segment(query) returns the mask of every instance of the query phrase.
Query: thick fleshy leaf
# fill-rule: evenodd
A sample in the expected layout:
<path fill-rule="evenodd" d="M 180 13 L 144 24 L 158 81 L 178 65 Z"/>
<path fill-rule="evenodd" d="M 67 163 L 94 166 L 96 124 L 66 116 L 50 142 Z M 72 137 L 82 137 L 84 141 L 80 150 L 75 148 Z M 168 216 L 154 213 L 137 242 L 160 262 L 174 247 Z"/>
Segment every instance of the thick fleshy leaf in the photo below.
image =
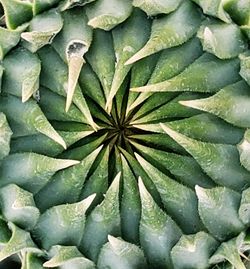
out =
<path fill-rule="evenodd" d="M 221 241 L 223 241 L 235 235 L 236 235 L 244 229 L 244 225 L 239 218 L 238 213 L 238 209 L 240 205 L 240 194 L 236 192 L 225 187 L 218 187 L 210 189 L 205 189 L 196 185 L 196 193 L 198 198 L 199 204 L 199 213 L 203 223 L 210 233 L 216 238 Z"/>
<path fill-rule="evenodd" d="M 32 152 L 44 155 L 51 157 L 55 157 L 56 156 L 64 151 L 63 147 L 44 135 L 40 134 L 33 134 L 35 135 L 24 136 L 16 138 L 11 140 L 11 153 Z M 63 138 L 68 148 L 69 147 L 76 142 L 85 137 L 93 133 L 94 132 L 90 130 L 90 127 L 86 127 L 86 131 L 77 131 L 73 132 L 67 131 L 58 131 L 59 135 Z"/>
<path fill-rule="evenodd" d="M 21 35 L 23 41 L 22 45 L 34 53 L 35 52 L 39 49 L 46 45 L 51 43 L 52 42 L 55 35 L 59 33 L 63 25 L 63 21 L 61 16 L 60 13 L 55 10 L 50 10 L 34 17 L 30 22 L 29 26 L 26 32 L 23 32 Z"/>
<path fill-rule="evenodd" d="M 244 234 L 240 234 L 238 237 L 222 243 L 217 250 L 210 259 L 210 263 L 212 264 L 216 264 L 218 263 L 226 260 L 230 262 L 233 266 L 233 268 L 238 269 L 246 269 L 246 268 L 240 257 L 239 247 L 242 242 L 242 236 L 244 236 Z"/>
<path fill-rule="evenodd" d="M 65 204 L 56 206 L 49 209 L 44 213 L 40 217 L 37 224 L 34 229 L 32 233 L 34 237 L 41 244 L 43 248 L 48 249 L 52 246 L 57 244 L 70 245 L 78 245 L 80 242 L 83 234 L 85 223 L 85 213 L 88 208 L 92 202 L 95 195 L 92 195 L 87 198 L 77 203 L 71 204 Z"/>
<path fill-rule="evenodd" d="M 0 219 L 0 227 L 1 231 L 0 236 L 0 244 L 1 246 L 7 243 L 8 243 L 9 239 L 10 241 L 11 236 L 11 232 L 6 222 L 2 219 Z"/>
<path fill-rule="evenodd" d="M 44 269 L 43 265 L 42 267 L 43 262 L 44 262 L 42 258 L 38 257 L 40 256 L 36 254 L 31 252 L 24 252 L 22 256 L 22 268 L 20 269 Z"/>
<path fill-rule="evenodd" d="M 27 28 L 28 24 L 23 24 L 25 25 L 21 25 L 21 26 L 14 30 L 7 29 L 3 27 L 0 27 L 0 60 L 3 60 L 4 56 L 13 48 L 17 45 L 20 40 L 21 34 L 26 28 Z"/>
<path fill-rule="evenodd" d="M 215 92 L 224 87 L 228 85 L 236 82 L 240 80 L 239 71 L 239 59 L 221 60 L 210 54 L 205 53 L 181 73 L 173 78 L 162 82 L 137 88 L 132 88 L 131 91 L 148 92 L 180 92 L 184 91 L 199 92 Z"/>
<path fill-rule="evenodd" d="M 140 268 L 146 269 L 148 268 L 147 263 L 142 250 L 137 246 L 121 239 L 114 237 L 110 235 L 108 237 L 109 242 L 105 244 L 101 250 L 98 260 L 97 265 L 99 269 L 106 269 L 104 268 L 115 269 L 117 268 L 122 269 L 142 269 Z"/>
<path fill-rule="evenodd" d="M 250 1 L 248 0 L 238 0 L 240 1 L 234 0 L 228 0 L 223 4 L 224 8 L 230 16 L 237 24 L 242 25 L 248 25 L 250 21 Z"/>
<path fill-rule="evenodd" d="M 131 0 L 124 1 L 122 0 L 99 0 L 86 7 L 86 12 L 89 20 L 88 24 L 94 28 L 99 28 L 108 31 L 110 30 L 127 19 L 130 15 L 132 11 L 132 4 Z"/>
<path fill-rule="evenodd" d="M 205 14 L 218 18 L 223 21 L 227 23 L 230 23 L 231 21 L 230 17 L 224 9 L 223 6 L 226 1 L 220 0 L 192 0 L 200 6 Z"/>
<path fill-rule="evenodd" d="M 71 8 L 76 7 L 83 6 L 92 2 L 97 1 L 95 0 L 64 0 L 60 5 L 60 10 L 64 11 Z"/>
<path fill-rule="evenodd" d="M 240 72 L 240 76 L 241 74 L 242 78 L 244 78 L 246 82 L 250 85 L 250 51 L 246 52 L 248 53 L 242 54 L 240 55 L 241 67 Z"/>
<path fill-rule="evenodd" d="M 174 221 L 161 209 L 157 205 L 143 184 L 142 180 L 139 177 L 139 184 L 142 207 L 142 211 L 140 223 L 140 242 L 143 250 L 146 256 L 149 261 L 151 268 L 155 268 L 159 269 L 164 268 L 172 268 L 172 264 L 170 256 L 170 252 L 172 248 L 178 241 L 182 233 L 181 231 Z"/>
<path fill-rule="evenodd" d="M 173 175 L 182 183 L 192 188 L 197 184 L 199 184 L 204 187 L 211 187 L 215 185 L 213 181 L 203 172 L 197 162 L 190 157 L 168 152 L 163 151 L 148 147 L 142 145 L 131 141 L 131 144 L 136 147 L 136 148 L 144 158 L 146 158 L 149 162 L 154 164 L 157 168 L 167 174 L 169 172 Z"/>
<path fill-rule="evenodd" d="M 62 0 L 45 0 L 47 1 L 41 0 L 33 0 L 33 14 L 36 15 L 39 13 L 43 13 L 42 12 L 49 9 L 53 7 Z"/>
<path fill-rule="evenodd" d="M 22 189 L 16 185 L 12 184 L 3 187 L 0 191 L 0 198 L 1 212 L 5 219 L 14 223 L 20 227 L 27 230 L 31 230 L 35 225 L 38 219 L 40 214 L 34 202 L 32 194 Z"/>
<path fill-rule="evenodd" d="M 120 224 L 119 201 L 119 192 L 120 172 L 115 178 L 112 183 L 108 190 L 102 203 L 95 208 L 88 217 L 86 223 L 85 229 L 82 240 L 80 244 L 80 248 L 86 255 L 89 258 L 95 262 L 97 261 L 100 250 L 104 243 L 107 242 L 108 235 L 111 234 L 115 236 L 120 236 Z"/>
<path fill-rule="evenodd" d="M 47 268 L 54 268 L 54 267 L 58 268 L 58 267 L 66 269 L 72 269 L 70 268 L 79 269 L 96 269 L 95 264 L 91 261 L 85 258 L 78 249 L 74 246 L 64 246 L 56 245 L 51 248 L 49 252 L 50 260 L 44 263 L 43 266 Z"/>
<path fill-rule="evenodd" d="M 121 214 L 120 212 L 121 218 L 121 227 L 122 235 L 124 239 L 130 242 L 137 243 L 139 242 L 139 225 L 141 213 L 141 205 L 140 200 L 139 191 L 136 179 L 128 163 L 122 154 L 121 157 L 122 169 L 123 191 L 121 201 Z"/>
<path fill-rule="evenodd" d="M 143 47 L 147 40 L 149 36 L 150 32 L 150 21 L 147 17 L 142 11 L 138 10 L 134 10 L 132 14 L 127 21 L 123 24 L 117 27 L 112 31 L 116 61 L 115 71 L 111 87 L 109 94 L 107 98 L 106 109 L 110 114 L 112 106 L 112 101 L 123 82 L 126 76 L 130 70 L 132 66 L 128 66 L 124 65 L 127 60 L 136 52 Z"/>
<path fill-rule="evenodd" d="M 79 199 L 83 185 L 85 181 L 89 171 L 95 159 L 99 153 L 102 147 L 99 147 L 90 154 L 89 152 L 87 155 L 79 164 L 65 170 L 61 171 L 53 176 L 48 184 L 35 195 L 35 200 L 40 210 L 44 211 L 44 210 L 56 205 L 77 202 Z"/>
<path fill-rule="evenodd" d="M 1 160 L 9 154 L 10 150 L 10 142 L 12 134 L 12 132 L 8 124 L 6 117 L 3 113 L 0 113 L 0 160 Z"/>
<path fill-rule="evenodd" d="M 209 260 L 210 256 L 214 253 L 219 244 L 212 236 L 204 232 L 200 232 L 193 235 L 183 235 L 177 244 L 173 248 L 171 252 L 172 261 L 176 268 L 181 269 L 190 268 L 194 268 L 205 269 L 209 268 Z"/>
<path fill-rule="evenodd" d="M 4 246 L 1 250 L 0 253 L 0 261 L 1 261 L 14 254 L 20 253 L 22 251 L 29 251 L 35 253 L 42 254 L 42 251 L 38 248 L 37 247 L 31 238 L 31 237 L 30 233 L 26 231 L 21 229 L 17 226 L 10 222 L 9 225 L 10 230 L 11 228 L 12 234 L 12 235 L 10 239 Z"/>
<path fill-rule="evenodd" d="M 39 101 L 39 105 L 46 116 L 49 120 L 76 122 L 88 123 L 85 117 L 81 112 L 76 106 L 76 105 L 72 104 L 70 109 L 67 113 L 64 108 L 65 104 L 65 97 L 59 95 L 47 89 L 48 88 L 41 87 L 39 90 L 40 99 Z"/>
<path fill-rule="evenodd" d="M 130 87 L 137 87 L 145 85 L 148 81 L 152 75 L 153 72 L 155 68 L 159 58 L 159 53 L 155 53 L 157 54 L 154 54 L 144 58 L 133 65 L 131 70 Z M 139 98 L 137 98 L 139 94 L 139 93 L 134 92 L 130 91 L 128 97 L 126 112 L 127 116 L 131 110 L 135 107 L 137 106 L 136 100 Z"/>
<path fill-rule="evenodd" d="M 221 59 L 227 59 L 237 57 L 239 54 L 247 49 L 247 43 L 245 38 L 239 27 L 237 25 L 218 22 L 208 22 L 201 26 L 197 34 L 201 41 L 203 46 L 204 50 L 215 55 L 216 56 Z"/>
<path fill-rule="evenodd" d="M 68 73 L 67 66 L 52 47 L 47 46 L 39 50 L 38 54 L 42 62 L 41 76 L 40 79 L 41 84 L 49 89 L 62 96 L 66 96 L 68 84 Z M 83 114 L 88 121 L 88 122 L 96 131 L 97 127 L 95 123 L 94 123 L 87 104 L 83 96 L 80 88 L 77 83 L 73 98 L 73 102 L 79 109 Z"/>
<path fill-rule="evenodd" d="M 8 119 L 11 128 L 14 134 L 20 130 L 21 132 L 25 131 L 27 135 L 28 134 L 34 134 L 39 132 L 47 136 L 59 144 L 66 148 L 66 144 L 62 138 L 55 130 L 48 121 L 38 105 L 35 101 L 31 99 L 24 103 L 18 98 L 10 95 L 0 98 L 0 111 L 5 113 L 5 114 Z"/>
<path fill-rule="evenodd" d="M 6 24 L 8 29 L 15 29 L 19 26 L 28 21 L 32 19 L 33 15 L 32 9 L 32 5 L 29 1 L 11 0 L 2 0 L 0 1 L 4 9 L 5 18 Z"/>
<path fill-rule="evenodd" d="M 130 124 L 139 124 L 148 122 L 159 121 L 164 121 L 161 119 L 181 118 L 190 117 L 196 115 L 200 113 L 199 111 L 191 108 L 187 109 L 187 107 L 180 105 L 179 101 L 184 100 L 190 100 L 204 97 L 204 94 L 199 93 L 187 92 L 182 93 L 178 95 L 175 93 L 171 93 L 165 92 L 167 93 L 155 93 L 142 105 L 138 111 L 133 117 Z M 140 96 L 145 95 L 142 92 Z M 151 110 L 153 106 L 155 109 Z M 147 93 L 150 94 L 152 93 Z"/>
<path fill-rule="evenodd" d="M 22 96 L 22 102 L 26 102 L 39 88 L 39 77 L 41 69 L 41 65 L 40 61 L 38 57 L 27 50 L 21 47 L 11 51 L 4 59 L 3 63 L 4 71 L 4 75 L 2 83 L 2 91 L 8 93 L 18 96 Z"/>
<path fill-rule="evenodd" d="M 183 44 L 183 45 L 168 49 L 162 51 L 159 57 L 158 61 L 150 79 L 149 78 L 148 84 L 153 84 L 164 81 L 164 80 L 169 79 L 179 74 L 199 57 L 201 56 L 202 52 L 202 48 L 198 38 L 193 38 Z M 147 92 L 139 94 L 140 95 L 131 106 L 130 110 L 140 104 L 149 97 L 153 93 Z M 139 87 L 144 85 L 143 84 L 139 85 L 131 85 L 131 88 Z"/>
<path fill-rule="evenodd" d="M 244 137 L 241 142 L 237 147 L 240 155 L 240 161 L 243 166 L 249 171 L 250 171 L 250 159 L 249 155 L 250 149 L 250 131 L 248 128 L 245 132 Z"/>
<path fill-rule="evenodd" d="M 109 147 L 106 147 L 102 152 L 98 154 L 98 158 L 101 158 L 100 163 L 99 161 L 96 168 L 94 171 L 88 179 L 86 183 L 84 185 L 81 192 L 80 197 L 81 199 L 86 197 L 94 193 L 96 194 L 95 200 L 93 202 L 91 206 L 91 209 L 99 203 L 102 199 L 104 194 L 107 192 L 109 184 L 108 179 L 109 174 L 108 171 L 109 170 L 108 165 L 110 155 L 109 154 Z"/>
<path fill-rule="evenodd" d="M 241 201 L 239 211 L 239 216 L 241 220 L 244 224 L 249 226 L 250 222 L 250 188 L 247 189 L 242 192 L 242 194 Z"/>
<path fill-rule="evenodd" d="M 87 24 L 87 18 L 83 9 L 81 7 L 76 9 L 71 9 L 64 12 L 62 18 L 63 16 L 64 25 L 61 32 L 56 36 L 52 44 L 52 45 L 56 50 L 61 57 L 68 65 L 68 78 L 67 91 L 66 111 L 68 111 L 73 99 L 74 94 L 81 69 L 85 61 L 84 62 L 83 56 L 88 50 L 90 46 L 92 39 L 92 30 Z"/>
<path fill-rule="evenodd" d="M 180 101 L 180 104 L 197 109 L 211 113 L 217 116 L 234 125 L 245 128 L 250 127 L 249 113 L 250 99 L 250 88 L 243 80 L 228 86 L 222 89 L 217 93 L 211 97 L 203 99 L 186 101 Z"/>
<path fill-rule="evenodd" d="M 152 16 L 157 15 L 162 13 L 167 14 L 177 9 L 180 4 L 181 2 L 182 4 L 183 0 L 170 0 L 166 1 L 162 0 L 153 0 L 155 1 L 147 0 L 133 0 L 133 6 L 138 7 L 148 14 L 146 15 Z"/>
<path fill-rule="evenodd" d="M 1 164 L 0 175 L 0 185 L 4 186 L 10 183 L 14 183 L 34 193 L 40 190 L 50 179 L 53 174 L 58 171 L 71 166 L 79 163 L 78 161 L 72 160 L 54 159 L 46 156 L 33 153 L 16 153 L 8 156 L 3 160 Z"/>
<path fill-rule="evenodd" d="M 149 176 L 155 185 L 161 197 L 163 204 L 170 216 L 174 219 L 184 232 L 189 233 L 197 232 L 201 229 L 202 225 L 197 211 L 198 203 L 197 199 L 195 195 L 194 191 L 183 185 L 177 182 L 161 172 L 151 164 L 144 159 L 139 155 L 135 154 L 138 161 Z"/>
<path fill-rule="evenodd" d="M 79 84 L 81 88 L 84 95 L 86 95 L 96 102 L 96 103 L 104 109 L 105 105 L 105 96 L 102 88 L 101 87 L 101 80 L 100 76 L 99 79 L 88 63 L 85 63 L 81 71 L 79 78 Z M 96 64 L 100 61 L 101 63 L 101 58 L 97 58 L 99 59 L 95 61 L 95 65 Z M 90 104 L 90 109 L 92 108 L 92 104 Z M 98 112 L 98 117 L 99 115 L 103 113 L 99 113 Z M 105 87 L 102 84 L 103 88 Z M 93 113 L 93 114 L 97 114 L 97 113 Z M 92 45 L 91 48 L 93 47 Z M 104 67 L 107 68 L 109 67 Z"/>
<path fill-rule="evenodd" d="M 112 33 L 97 29 L 94 32 L 93 41 L 91 47 L 89 51 L 86 55 L 86 57 L 91 66 L 97 75 L 101 83 L 106 98 L 108 97 L 111 87 L 115 70 L 115 54 L 114 50 L 112 36 L 111 34 Z"/>
<path fill-rule="evenodd" d="M 164 49 L 174 47 L 182 44 L 191 38 L 196 32 L 201 22 L 201 17 L 199 12 L 195 5 L 188 1 L 184 1 L 177 10 L 170 14 L 158 19 L 154 20 L 152 26 L 151 35 L 148 41 L 145 46 L 128 60 L 125 64 L 131 64 L 145 57 L 155 53 Z"/>
<path fill-rule="evenodd" d="M 250 184 L 250 173 L 246 169 L 242 167 L 240 163 L 239 156 L 236 146 L 223 144 L 215 144 L 204 142 L 198 141 L 181 134 L 171 129 L 162 123 L 161 125 L 164 131 L 191 154 L 201 167 L 217 184 L 231 188 L 235 190 L 240 191 Z"/>

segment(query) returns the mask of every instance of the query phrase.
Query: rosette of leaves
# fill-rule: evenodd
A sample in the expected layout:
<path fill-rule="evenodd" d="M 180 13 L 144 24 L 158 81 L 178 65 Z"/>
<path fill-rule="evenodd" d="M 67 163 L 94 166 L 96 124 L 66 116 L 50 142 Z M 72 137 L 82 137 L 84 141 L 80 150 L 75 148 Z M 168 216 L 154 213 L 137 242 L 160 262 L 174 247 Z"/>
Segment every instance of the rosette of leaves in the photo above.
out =
<path fill-rule="evenodd" d="M 244 0 L 72 0 L 0 0 L 0 249 L 0 268 L 40 269 L 45 268 L 74 269 L 205 269 L 211 268 L 250 269 L 249 256 L 250 192 L 250 0 Z"/>

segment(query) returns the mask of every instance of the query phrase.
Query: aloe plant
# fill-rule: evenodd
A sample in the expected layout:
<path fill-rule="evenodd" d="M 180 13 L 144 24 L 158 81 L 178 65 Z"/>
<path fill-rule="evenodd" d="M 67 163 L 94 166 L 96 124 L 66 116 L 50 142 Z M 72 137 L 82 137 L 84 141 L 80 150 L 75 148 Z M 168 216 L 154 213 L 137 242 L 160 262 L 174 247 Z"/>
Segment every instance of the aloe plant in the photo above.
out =
<path fill-rule="evenodd" d="M 44 268 L 79 269 L 250 269 L 250 130 L 250 0 L 71 0 L 0 0 L 0 268 L 40 269 Z"/>

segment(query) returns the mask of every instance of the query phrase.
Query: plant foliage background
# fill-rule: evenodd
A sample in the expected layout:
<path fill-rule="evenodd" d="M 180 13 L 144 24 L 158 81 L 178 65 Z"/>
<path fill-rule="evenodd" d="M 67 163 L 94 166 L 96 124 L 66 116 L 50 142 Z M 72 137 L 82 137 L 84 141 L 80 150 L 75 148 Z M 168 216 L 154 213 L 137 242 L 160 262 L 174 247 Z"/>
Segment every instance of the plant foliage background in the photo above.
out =
<path fill-rule="evenodd" d="M 161 269 L 249 268 L 250 182 L 250 55 L 250 0 L 71 0 L 0 0 L 0 210 L 0 268 L 10 268 L 10 262 L 23 269 L 57 268 L 64 269 Z"/>

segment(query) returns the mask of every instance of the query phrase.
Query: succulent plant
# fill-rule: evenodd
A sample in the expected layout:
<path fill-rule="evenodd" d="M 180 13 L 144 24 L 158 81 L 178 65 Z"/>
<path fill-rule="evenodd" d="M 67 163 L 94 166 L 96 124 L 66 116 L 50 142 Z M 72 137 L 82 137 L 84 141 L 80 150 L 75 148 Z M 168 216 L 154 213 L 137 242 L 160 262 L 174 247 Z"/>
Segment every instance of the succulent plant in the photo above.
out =
<path fill-rule="evenodd" d="M 0 0 L 0 236 L 0 268 L 40 269 L 45 268 L 74 269 L 249 269 L 250 232 L 250 81 L 250 0 L 45 0 Z"/>

